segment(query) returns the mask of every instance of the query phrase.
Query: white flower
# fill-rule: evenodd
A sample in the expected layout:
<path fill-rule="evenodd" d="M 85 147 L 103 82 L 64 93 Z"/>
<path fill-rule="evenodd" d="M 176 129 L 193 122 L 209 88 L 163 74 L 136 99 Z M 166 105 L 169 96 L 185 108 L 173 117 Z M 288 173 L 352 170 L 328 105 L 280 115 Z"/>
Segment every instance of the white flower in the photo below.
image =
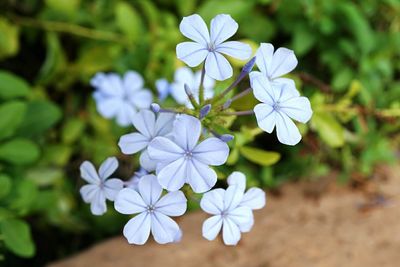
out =
<path fill-rule="evenodd" d="M 261 73 L 256 71 L 251 73 L 257 74 L 261 74 L 267 77 L 267 81 L 271 83 L 272 87 L 277 86 L 279 87 L 282 84 L 291 83 L 294 87 L 294 80 L 286 78 L 281 78 L 281 76 L 287 74 L 291 71 L 297 66 L 298 62 L 296 57 L 293 51 L 289 49 L 285 48 L 279 48 L 274 52 L 274 46 L 269 43 L 262 43 L 256 53 L 256 63 Z"/>
<path fill-rule="evenodd" d="M 265 206 L 266 200 L 265 192 L 259 188 L 252 187 L 245 192 L 239 206 L 244 206 L 250 208 L 251 210 L 255 210 L 263 208 Z M 229 186 L 238 186 L 244 192 L 246 188 L 246 178 L 244 174 L 236 171 L 229 176 L 227 180 Z M 254 224 L 254 218 L 252 213 L 250 222 L 248 224 L 242 225 L 240 227 L 241 232 L 249 232 Z"/>
<path fill-rule="evenodd" d="M 311 106 L 309 100 L 305 97 L 301 97 L 293 83 L 283 83 L 278 86 L 272 86 L 264 76 L 251 73 L 250 76 L 251 84 L 255 98 L 264 103 L 258 104 L 253 108 L 255 113 L 259 127 L 270 134 L 276 126 L 277 136 L 279 141 L 284 144 L 291 145 L 297 144 L 301 139 L 301 135 L 295 124 L 291 119 L 304 123 L 305 123 L 311 118 L 312 114 Z"/>
<path fill-rule="evenodd" d="M 241 237 L 241 228 L 248 228 L 248 224 L 252 223 L 252 212 L 250 208 L 245 206 L 239 206 L 243 198 L 243 190 L 240 186 L 232 185 L 225 190 L 220 188 L 212 190 L 204 194 L 201 200 L 200 205 L 203 210 L 208 213 L 214 215 L 203 222 L 202 233 L 203 237 L 209 240 L 214 240 L 222 228 L 222 232 L 223 240 L 226 245 L 236 245 Z"/>
<path fill-rule="evenodd" d="M 138 190 L 138 186 L 140 179 L 144 176 L 148 174 L 148 173 L 144 168 L 140 168 L 139 171 L 135 172 L 133 176 L 127 181 L 124 184 L 125 187 L 133 189 L 137 191 Z"/>
<path fill-rule="evenodd" d="M 85 185 L 79 190 L 84 202 L 92 204 L 90 206 L 92 214 L 96 215 L 100 215 L 104 214 L 107 210 L 106 203 L 106 199 L 113 201 L 118 192 L 123 188 L 123 181 L 116 178 L 108 179 L 115 171 L 118 166 L 118 160 L 114 157 L 110 157 L 105 160 L 101 165 L 97 174 L 95 168 L 92 163 L 86 161 L 81 164 L 80 169 L 81 177 L 90 184 Z"/>
<path fill-rule="evenodd" d="M 187 207 L 185 195 L 180 191 L 171 192 L 161 197 L 162 189 L 157 180 L 156 176 L 152 175 L 146 175 L 140 179 L 138 192 L 129 188 L 122 189 L 117 196 L 114 205 L 116 210 L 123 214 L 138 214 L 134 218 L 130 219 L 123 229 L 123 233 L 130 244 L 142 245 L 147 241 L 151 231 L 156 242 L 163 244 L 173 242 L 180 238 L 181 234 L 179 227 L 176 222 L 168 216 L 179 216 L 185 213 Z"/>
<path fill-rule="evenodd" d="M 201 132 L 201 123 L 197 118 L 186 115 L 177 115 L 174 124 L 172 135 L 173 140 L 163 137 L 155 137 L 148 147 L 148 151 L 150 158 L 159 162 L 157 166 L 157 176 L 162 187 L 170 191 L 175 191 L 179 189 L 186 183 L 190 184 L 194 192 L 201 193 L 210 190 L 215 184 L 217 180 L 217 176 L 215 172 L 209 165 L 216 166 L 221 165 L 226 162 L 229 152 L 229 148 L 226 143 L 215 137 L 208 138 L 198 144 Z"/>
<path fill-rule="evenodd" d="M 201 71 L 194 72 L 190 68 L 186 67 L 182 67 L 177 69 L 174 76 L 174 81 L 171 85 L 171 94 L 178 104 L 185 104 L 188 108 L 193 108 L 187 95 L 184 88 L 184 85 L 187 84 L 191 90 L 192 93 L 198 104 L 199 102 L 199 89 L 201 78 Z M 214 93 L 213 88 L 215 84 L 215 81 L 206 75 L 204 79 L 204 84 L 203 82 L 204 90 L 204 98 L 209 99 L 213 97 Z"/>
<path fill-rule="evenodd" d="M 233 73 L 232 67 L 226 58 L 222 54 L 227 55 L 242 60 L 248 59 L 252 51 L 249 45 L 236 41 L 223 42 L 235 34 L 238 28 L 238 24 L 232 19 L 230 15 L 222 14 L 218 15 L 211 20 L 210 29 L 210 34 L 204 20 L 196 14 L 183 18 L 180 24 L 180 30 L 184 36 L 194 41 L 192 42 L 184 42 L 177 45 L 176 49 L 177 57 L 191 67 L 197 66 L 205 60 L 205 69 L 207 75 L 216 80 L 224 80 L 230 78 Z"/>
<path fill-rule="evenodd" d="M 128 126 L 131 121 L 131 117 L 140 109 L 148 109 L 152 102 L 152 93 L 147 89 L 143 89 L 143 78 L 136 72 L 132 71 L 128 71 L 122 79 L 119 75 L 112 73 L 109 74 L 99 73 L 94 76 L 91 81 L 91 85 L 96 88 L 96 91 L 92 94 L 96 102 L 98 112 L 104 117 L 109 119 L 116 118 L 117 122 L 120 126 Z"/>
<path fill-rule="evenodd" d="M 134 126 L 138 132 L 136 132 L 124 135 L 121 137 L 118 144 L 123 154 L 133 154 L 142 151 L 140 158 L 140 163 L 142 167 L 148 171 L 154 171 L 156 166 L 156 161 L 150 159 L 148 155 L 147 148 L 148 144 L 157 136 L 164 136 L 168 135 L 172 130 L 173 122 L 175 114 L 159 113 L 157 120 L 155 115 L 152 111 L 143 109 L 137 113 L 132 117 L 132 122 Z"/>
<path fill-rule="evenodd" d="M 165 100 L 168 96 L 170 93 L 171 87 L 167 79 L 163 78 L 161 79 L 157 79 L 155 83 L 158 94 L 158 97 L 161 102 Z"/>

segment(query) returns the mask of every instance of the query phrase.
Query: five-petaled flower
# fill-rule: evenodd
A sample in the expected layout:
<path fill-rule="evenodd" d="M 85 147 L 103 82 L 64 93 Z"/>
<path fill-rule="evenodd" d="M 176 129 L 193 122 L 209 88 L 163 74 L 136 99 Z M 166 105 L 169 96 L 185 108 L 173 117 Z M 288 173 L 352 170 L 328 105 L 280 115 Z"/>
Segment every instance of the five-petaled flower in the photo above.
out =
<path fill-rule="evenodd" d="M 96 102 L 98 112 L 104 117 L 109 119 L 112 118 L 116 118 L 117 123 L 121 126 L 128 126 L 131 122 L 131 117 L 140 109 L 149 108 L 152 102 L 152 93 L 147 89 L 143 89 L 144 82 L 142 77 L 136 72 L 132 71 L 128 71 L 122 79 L 118 74 L 111 73 L 109 74 L 99 73 L 94 76 L 91 81 L 91 85 L 96 88 L 96 91 L 92 94 Z"/>
<path fill-rule="evenodd" d="M 201 193 L 208 191 L 214 186 L 217 180 L 217 176 L 215 172 L 209 165 L 216 166 L 221 165 L 226 162 L 229 152 L 229 148 L 226 143 L 217 138 L 213 137 L 208 138 L 198 144 L 202 129 L 200 120 L 192 116 L 183 114 L 176 117 L 172 133 L 172 139 L 164 137 L 155 137 L 148 147 L 148 151 L 150 158 L 158 162 L 157 169 L 157 176 L 162 187 L 170 191 L 175 191 L 179 189 L 186 183 L 190 185 L 194 192 Z"/>
<path fill-rule="evenodd" d="M 180 229 L 176 222 L 168 216 L 179 216 L 185 213 L 187 206 L 187 201 L 184 195 L 181 191 L 169 192 L 161 198 L 162 189 L 157 180 L 156 176 L 152 175 L 145 175 L 140 180 L 138 188 L 138 192 L 130 188 L 126 188 L 120 191 L 116 198 L 114 205 L 116 210 L 123 214 L 138 214 L 134 218 L 130 219 L 123 229 L 123 233 L 130 244 L 143 245 L 148 239 L 151 232 L 156 242 L 163 244 L 177 241 L 181 235 Z"/>
<path fill-rule="evenodd" d="M 194 41 L 192 42 L 184 42 L 177 45 L 176 49 L 177 57 L 191 67 L 197 66 L 205 60 L 205 70 L 207 75 L 216 80 L 224 80 L 230 78 L 233 73 L 232 67 L 226 58 L 222 54 L 227 55 L 242 60 L 248 59 L 251 55 L 252 51 L 250 46 L 241 42 L 235 41 L 225 41 L 236 33 L 239 25 L 232 19 L 230 15 L 222 14 L 218 15 L 211 20 L 210 29 L 209 33 L 206 23 L 199 15 L 195 14 L 183 18 L 180 24 L 180 30 L 184 36 Z"/>
<path fill-rule="evenodd" d="M 101 165 L 98 174 L 92 163 L 86 161 L 81 164 L 80 169 L 81 177 L 90 184 L 85 185 L 80 189 L 80 193 L 85 203 L 90 203 L 91 212 L 95 215 L 100 215 L 104 214 L 107 210 L 106 199 L 114 201 L 115 197 L 119 191 L 123 188 L 123 181 L 117 178 L 108 179 L 115 171 L 118 166 L 118 160 L 114 157 L 110 157 L 105 160 Z"/>
<path fill-rule="evenodd" d="M 277 86 L 272 86 L 265 76 L 252 73 L 250 75 L 251 85 L 255 98 L 264 103 L 258 104 L 254 107 L 254 110 L 259 127 L 270 134 L 276 126 L 278 140 L 282 143 L 288 145 L 296 145 L 301 139 L 301 135 L 295 124 L 291 119 L 304 123 L 305 123 L 312 117 L 312 110 L 308 98 L 300 96 L 300 95 L 293 83 L 282 83 Z"/>
<path fill-rule="evenodd" d="M 142 151 L 140 158 L 140 163 L 143 168 L 148 171 L 153 171 L 156 167 L 156 162 L 148 157 L 147 147 L 154 138 L 158 136 L 165 136 L 171 133 L 174 119 L 176 115 L 172 114 L 162 113 L 158 115 L 157 120 L 155 114 L 149 110 L 144 109 L 136 113 L 132 118 L 132 122 L 134 126 L 138 132 L 136 132 L 124 135 L 121 137 L 118 144 L 121 150 L 125 154 L 133 154 Z"/>

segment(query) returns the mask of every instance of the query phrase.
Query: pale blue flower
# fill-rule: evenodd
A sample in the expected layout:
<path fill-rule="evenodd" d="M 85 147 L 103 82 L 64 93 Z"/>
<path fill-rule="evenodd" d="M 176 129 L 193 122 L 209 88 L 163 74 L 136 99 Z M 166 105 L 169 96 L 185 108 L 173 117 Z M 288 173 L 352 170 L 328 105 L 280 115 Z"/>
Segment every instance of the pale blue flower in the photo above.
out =
<path fill-rule="evenodd" d="M 265 76 L 252 73 L 250 75 L 251 86 L 255 97 L 263 103 L 255 105 L 254 110 L 258 124 L 261 129 L 269 133 L 271 133 L 276 126 L 277 137 L 280 142 L 287 145 L 296 145 L 301 139 L 301 135 L 295 124 L 291 119 L 304 123 L 310 120 L 312 113 L 310 102 L 306 97 L 301 97 L 299 93 L 296 89 L 293 83 L 282 83 L 277 86 L 272 86 L 272 85 Z"/>
<path fill-rule="evenodd" d="M 150 173 L 143 168 L 140 168 L 139 171 L 135 172 L 134 174 L 128 181 L 124 182 L 124 185 L 125 187 L 133 189 L 137 191 L 138 189 L 138 185 L 141 178 L 146 175 Z"/>
<path fill-rule="evenodd" d="M 130 219 L 123 229 L 123 234 L 130 244 L 143 245 L 148 239 L 151 232 L 156 242 L 162 244 L 174 242 L 180 239 L 181 234 L 180 229 L 176 222 L 168 216 L 180 216 L 185 213 L 187 206 L 187 201 L 182 191 L 171 192 L 161 197 L 162 189 L 157 180 L 156 176 L 152 175 L 145 175 L 140 179 L 138 191 L 128 188 L 121 190 L 117 196 L 114 204 L 115 208 L 119 213 L 131 215 L 132 214 L 137 214 L 134 218 Z"/>
<path fill-rule="evenodd" d="M 132 117 L 139 109 L 148 109 L 152 101 L 152 93 L 147 89 L 143 89 L 144 82 L 142 77 L 136 72 L 132 71 L 128 71 L 123 78 L 116 74 L 112 73 L 108 74 L 100 73 L 96 74 L 91 80 L 91 84 L 96 90 L 93 94 L 94 99 L 95 99 L 98 112 L 104 117 L 109 119 L 116 118 L 117 123 L 121 126 L 128 126 L 131 122 Z"/>
<path fill-rule="evenodd" d="M 154 138 L 158 136 L 166 136 L 170 134 L 172 130 L 173 123 L 175 115 L 168 113 L 160 113 L 157 118 L 155 114 L 152 111 L 144 109 L 135 114 L 132 119 L 133 126 L 135 127 L 138 132 L 136 132 L 124 135 L 121 137 L 118 144 L 122 152 L 129 155 L 142 151 L 140 158 L 140 164 L 143 168 L 149 172 L 155 170 L 156 165 L 156 161 L 150 159 L 148 154 L 147 147 Z"/>
<path fill-rule="evenodd" d="M 187 84 L 191 91 L 198 104 L 199 102 L 199 89 L 201 78 L 201 71 L 193 72 L 190 68 L 186 67 L 181 67 L 175 71 L 174 81 L 171 85 L 171 94 L 177 103 L 185 105 L 190 108 L 193 108 L 187 95 L 184 88 L 184 85 Z M 206 75 L 203 82 L 204 90 L 204 99 L 211 99 L 214 95 L 214 89 L 215 81 Z"/>
<path fill-rule="evenodd" d="M 243 199 L 243 189 L 237 185 L 232 185 L 225 190 L 220 188 L 212 190 L 204 194 L 200 203 L 201 208 L 206 212 L 213 215 L 213 216 L 204 221 L 202 229 L 202 236 L 208 240 L 214 240 L 222 228 L 222 234 L 223 240 L 226 245 L 236 245 L 239 241 L 241 237 L 241 227 L 248 227 L 252 220 L 252 212 L 250 208 L 245 206 L 239 206 Z"/>
<path fill-rule="evenodd" d="M 163 78 L 161 79 L 157 79 L 155 83 L 158 94 L 158 99 L 159 97 L 160 102 L 162 102 L 167 98 L 170 93 L 171 89 L 171 86 L 167 79 Z"/>
<path fill-rule="evenodd" d="M 251 73 L 259 75 L 260 74 L 265 76 L 272 87 L 277 86 L 288 83 L 294 86 L 294 80 L 280 77 L 287 74 L 293 70 L 297 66 L 298 62 L 293 50 L 285 48 L 278 48 L 274 53 L 274 46 L 269 43 L 262 43 L 256 53 L 256 62 L 257 66 L 261 72 L 255 71 Z"/>
<path fill-rule="evenodd" d="M 229 148 L 226 143 L 215 137 L 208 138 L 198 144 L 201 133 L 201 123 L 197 118 L 183 114 L 177 116 L 175 120 L 171 139 L 164 137 L 155 137 L 148 147 L 148 151 L 150 158 L 158 162 L 157 169 L 157 176 L 162 187 L 170 191 L 175 191 L 179 189 L 186 183 L 190 185 L 194 192 L 201 193 L 210 190 L 215 184 L 217 180 L 217 176 L 215 172 L 209 165 L 216 166 L 224 164 L 226 162 L 229 152 Z"/>
<path fill-rule="evenodd" d="M 235 41 L 225 41 L 236 33 L 239 25 L 232 19 L 230 15 L 222 14 L 218 15 L 211 20 L 210 29 L 209 33 L 206 23 L 199 15 L 195 14 L 183 18 L 180 24 L 180 30 L 184 36 L 192 40 L 194 42 L 184 42 L 177 45 L 176 49 L 177 57 L 191 67 L 197 66 L 205 60 L 205 69 L 207 75 L 216 80 L 224 80 L 230 78 L 233 73 L 232 67 L 226 58 L 221 54 L 224 54 L 242 60 L 248 59 L 251 55 L 252 51 L 250 46 L 241 42 Z"/>
<path fill-rule="evenodd" d="M 118 166 L 118 160 L 114 157 L 110 157 L 105 160 L 101 165 L 99 169 L 98 174 L 92 163 L 88 161 L 83 162 L 80 167 L 80 172 L 83 179 L 90 184 L 85 185 L 80 189 L 80 193 L 85 203 L 90 203 L 91 212 L 95 215 L 100 215 L 104 214 L 107 210 L 106 199 L 114 201 L 115 197 L 119 191 L 123 188 L 123 181 L 117 178 L 108 179 L 115 171 Z"/>

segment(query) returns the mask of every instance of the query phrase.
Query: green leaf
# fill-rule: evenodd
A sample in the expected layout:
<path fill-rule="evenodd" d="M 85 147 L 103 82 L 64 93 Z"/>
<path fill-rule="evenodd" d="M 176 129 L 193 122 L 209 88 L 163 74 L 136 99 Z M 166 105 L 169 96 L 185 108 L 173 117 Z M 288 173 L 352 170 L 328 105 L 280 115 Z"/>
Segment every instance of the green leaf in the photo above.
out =
<path fill-rule="evenodd" d="M 81 135 L 85 127 L 85 125 L 83 121 L 79 119 L 74 118 L 70 118 L 65 124 L 62 130 L 62 139 L 63 143 L 68 144 L 74 143 Z"/>
<path fill-rule="evenodd" d="M 39 149 L 37 145 L 30 140 L 22 139 L 14 139 L 0 145 L 0 159 L 9 163 L 17 165 L 22 165 L 31 163 L 37 160 L 39 156 Z"/>
<path fill-rule="evenodd" d="M 60 108 L 56 105 L 51 102 L 42 100 L 38 100 L 29 103 L 27 107 L 27 112 L 25 113 L 30 115 L 26 116 L 24 120 L 18 130 L 18 135 L 26 137 L 31 137 L 42 133 L 50 128 L 61 119 L 62 114 Z"/>
<path fill-rule="evenodd" d="M 0 199 L 6 196 L 7 196 L 11 189 L 12 184 L 11 179 L 10 177 L 4 174 L 0 174 Z"/>
<path fill-rule="evenodd" d="M 0 105 L 0 140 L 4 139 L 13 135 L 18 127 L 21 123 L 25 115 L 26 108 L 26 104 L 21 101 L 10 101 Z"/>
<path fill-rule="evenodd" d="M 276 152 L 268 151 L 246 146 L 242 146 L 244 147 L 240 147 L 240 152 L 244 157 L 250 161 L 260 165 L 263 166 L 269 166 L 274 164 L 279 161 L 280 157 L 280 154 Z"/>
<path fill-rule="evenodd" d="M 8 219 L 0 222 L 0 227 L 5 245 L 7 248 L 17 255 L 23 257 L 32 257 L 35 253 L 35 246 L 32 239 L 29 225 L 25 222 L 21 220 L 15 219 Z"/>
<path fill-rule="evenodd" d="M 39 192 L 37 186 L 33 180 L 23 179 L 17 181 L 14 190 L 11 194 L 12 198 L 10 202 L 10 208 L 18 212 L 19 216 L 23 216 L 30 212 Z"/>
<path fill-rule="evenodd" d="M 138 13 L 132 6 L 125 2 L 118 2 L 115 7 L 116 24 L 119 28 L 126 36 L 129 40 L 133 42 L 139 39 L 141 35 L 142 31 L 142 22 Z"/>
<path fill-rule="evenodd" d="M 66 14 L 70 14 L 74 13 L 78 9 L 80 4 L 80 0 L 46 0 L 45 2 L 48 7 L 56 11 Z"/>
<path fill-rule="evenodd" d="M 327 144 L 332 147 L 339 147 L 343 146 L 345 142 L 344 137 L 344 129 L 342 126 L 332 114 L 319 112 L 315 112 L 312 118 L 311 123 L 313 127 L 318 133 L 322 140 Z"/>
<path fill-rule="evenodd" d="M 19 48 L 19 27 L 10 23 L 9 22 L 9 21 L 4 18 L 0 17 L 0 59 L 11 56 L 15 55 L 18 52 Z M 0 91 L 1 93 L 1 88 Z"/>
<path fill-rule="evenodd" d="M 208 0 L 203 3 L 198 10 L 198 12 L 206 22 L 208 24 L 210 20 L 214 17 L 219 14 L 230 14 L 234 19 L 239 21 L 247 19 L 251 12 L 251 8 L 255 4 L 250 1 L 246 0 L 217 0 L 219 1 L 212 0 Z"/>
<path fill-rule="evenodd" d="M 17 76 L 12 73 L 5 71 L 0 71 L 0 98 L 5 99 L 9 99 L 26 96 L 29 92 L 30 91 L 30 87 L 27 82 L 23 79 Z"/>

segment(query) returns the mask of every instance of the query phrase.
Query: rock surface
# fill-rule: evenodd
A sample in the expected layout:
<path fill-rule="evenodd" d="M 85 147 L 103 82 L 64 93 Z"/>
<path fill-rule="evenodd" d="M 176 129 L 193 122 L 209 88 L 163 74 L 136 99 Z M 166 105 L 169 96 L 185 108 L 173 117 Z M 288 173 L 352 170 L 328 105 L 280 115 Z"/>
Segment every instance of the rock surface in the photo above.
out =
<path fill-rule="evenodd" d="M 309 184 L 290 184 L 283 187 L 281 197 L 269 197 L 266 208 L 255 212 L 256 222 L 252 232 L 242 235 L 242 239 L 237 247 L 225 247 L 220 240 L 210 242 L 201 238 L 201 225 L 207 215 L 197 212 L 182 217 L 179 221 L 184 233 L 181 244 L 159 245 L 152 241 L 144 246 L 130 246 L 123 237 L 117 237 L 97 245 L 75 256 L 49 265 L 53 267 L 85 267 L 89 266 L 102 267 L 167 267 L 171 266 L 200 267 L 216 266 L 221 267 L 336 267 L 340 266 L 353 267 L 389 267 L 400 266 L 400 167 L 387 169 L 389 178 L 376 184 L 369 190 L 355 191 L 345 187 L 339 187 L 332 182 L 324 186 L 324 191 L 319 198 L 304 198 L 304 192 L 310 188 Z"/>

